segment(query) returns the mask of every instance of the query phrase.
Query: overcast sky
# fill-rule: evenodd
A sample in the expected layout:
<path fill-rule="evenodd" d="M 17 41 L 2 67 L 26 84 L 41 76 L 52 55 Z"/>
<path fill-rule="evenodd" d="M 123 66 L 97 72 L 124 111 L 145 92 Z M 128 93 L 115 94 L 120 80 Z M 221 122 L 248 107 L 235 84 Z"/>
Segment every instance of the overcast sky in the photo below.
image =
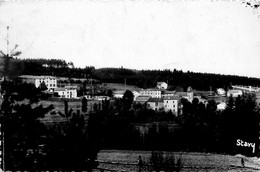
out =
<path fill-rule="evenodd" d="M 23 54 L 18 58 L 57 58 L 73 62 L 76 67 L 94 66 L 98 68 L 105 67 L 122 67 L 136 69 L 177 69 L 211 73 L 231 74 L 256 77 L 260 78 L 260 18 L 257 10 L 250 7 L 238 0 L 234 1 L 221 0 L 215 1 L 197 0 L 171 0 L 167 1 L 151 0 L 136 0 L 132 1 L 124 0 L 101 0 L 85 1 L 81 0 L 31 1 L 20 0 L 13 2 L 1 2 L 0 7 L 0 48 L 6 52 L 6 27 L 9 26 L 10 49 L 18 44 L 18 48 Z"/>

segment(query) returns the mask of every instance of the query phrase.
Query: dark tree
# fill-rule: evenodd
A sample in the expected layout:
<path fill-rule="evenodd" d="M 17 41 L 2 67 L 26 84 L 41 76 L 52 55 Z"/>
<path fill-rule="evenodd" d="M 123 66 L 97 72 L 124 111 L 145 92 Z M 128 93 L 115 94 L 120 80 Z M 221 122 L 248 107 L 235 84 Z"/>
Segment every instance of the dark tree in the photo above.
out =
<path fill-rule="evenodd" d="M 87 112 L 87 108 L 88 104 L 87 100 L 84 96 L 82 99 L 82 112 L 86 113 Z"/>

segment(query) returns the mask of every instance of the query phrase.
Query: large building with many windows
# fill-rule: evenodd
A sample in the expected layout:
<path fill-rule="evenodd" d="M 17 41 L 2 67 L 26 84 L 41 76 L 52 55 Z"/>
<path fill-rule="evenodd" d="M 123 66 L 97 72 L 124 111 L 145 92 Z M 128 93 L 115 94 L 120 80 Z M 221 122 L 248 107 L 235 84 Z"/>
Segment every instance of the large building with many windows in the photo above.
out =
<path fill-rule="evenodd" d="M 52 76 L 40 76 L 26 75 L 22 75 L 18 77 L 20 78 L 25 82 L 34 84 L 37 89 L 41 84 L 43 84 L 44 83 L 48 89 L 49 90 L 53 90 L 51 89 L 57 88 L 57 78 Z"/>
<path fill-rule="evenodd" d="M 140 91 L 140 95 L 149 96 L 151 96 L 153 98 L 161 98 L 162 96 L 162 91 L 159 89 L 144 89 Z"/>

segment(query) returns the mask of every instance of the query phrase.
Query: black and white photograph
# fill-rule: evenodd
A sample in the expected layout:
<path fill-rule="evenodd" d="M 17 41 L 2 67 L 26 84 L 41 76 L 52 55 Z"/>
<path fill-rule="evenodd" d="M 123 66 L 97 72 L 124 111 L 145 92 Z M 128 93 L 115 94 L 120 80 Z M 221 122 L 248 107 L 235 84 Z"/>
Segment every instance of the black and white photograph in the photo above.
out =
<path fill-rule="evenodd" d="M 203 172 L 260 172 L 260 0 L 0 0 L 0 171 L 39 172 Z"/>

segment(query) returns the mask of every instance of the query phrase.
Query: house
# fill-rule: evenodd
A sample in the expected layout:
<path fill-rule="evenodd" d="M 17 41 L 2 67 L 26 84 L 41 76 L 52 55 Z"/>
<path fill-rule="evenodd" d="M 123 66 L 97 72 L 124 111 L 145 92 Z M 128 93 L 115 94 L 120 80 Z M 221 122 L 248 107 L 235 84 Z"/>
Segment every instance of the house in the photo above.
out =
<path fill-rule="evenodd" d="M 218 88 L 217 90 L 217 94 L 220 95 L 225 96 L 226 92 L 223 88 Z"/>
<path fill-rule="evenodd" d="M 157 84 L 156 88 L 161 89 L 167 89 L 168 88 L 168 84 L 164 82 L 157 82 Z"/>
<path fill-rule="evenodd" d="M 163 98 L 163 102 L 165 111 L 171 111 L 176 114 L 178 114 L 179 104 L 180 98 L 176 96 L 170 96 L 172 97 L 167 97 Z"/>
<path fill-rule="evenodd" d="M 136 91 L 132 91 L 132 92 L 134 96 L 134 100 L 136 100 L 137 97 L 140 96 L 140 93 Z"/>
<path fill-rule="evenodd" d="M 229 96 L 236 97 L 244 95 L 242 94 L 244 93 L 240 90 L 229 90 L 227 93 L 227 97 L 231 97 Z"/>
<path fill-rule="evenodd" d="M 62 98 L 77 98 L 77 89 L 73 88 L 67 88 L 63 87 L 61 88 L 54 88 L 53 92 L 55 93 L 59 93 L 57 94 Z"/>
<path fill-rule="evenodd" d="M 162 96 L 162 91 L 158 89 L 144 89 L 140 91 L 140 95 L 152 96 L 150 97 L 154 98 L 161 98 Z"/>
<path fill-rule="evenodd" d="M 171 91 L 165 90 L 166 91 L 162 91 L 162 97 L 169 97 L 174 96 L 176 92 L 175 91 Z"/>
<path fill-rule="evenodd" d="M 164 102 L 162 98 L 152 98 L 152 97 L 148 99 L 147 104 L 147 108 L 150 108 L 156 111 L 164 108 Z"/>
<path fill-rule="evenodd" d="M 45 84 L 48 89 L 49 90 L 57 88 L 57 78 L 52 76 L 40 76 L 26 75 L 22 75 L 18 77 L 21 78 L 23 82 L 31 83 L 35 85 L 36 89 L 37 88 L 43 83 Z"/>
<path fill-rule="evenodd" d="M 218 111 L 222 111 L 226 109 L 227 104 L 224 102 L 220 102 L 222 103 L 217 104 L 217 109 Z"/>
<path fill-rule="evenodd" d="M 106 96 L 95 96 L 94 99 L 95 100 L 103 101 L 104 100 L 110 100 L 110 97 Z"/>
<path fill-rule="evenodd" d="M 125 92 L 124 90 L 116 90 L 118 91 L 114 91 L 114 98 L 123 98 L 123 96 Z"/>
<path fill-rule="evenodd" d="M 150 96 L 141 95 L 139 96 L 135 99 L 136 104 L 137 103 L 144 104 L 152 97 Z"/>
<path fill-rule="evenodd" d="M 175 96 L 179 96 L 178 97 L 187 99 L 189 102 L 193 102 L 192 101 L 194 97 L 194 96 L 193 92 L 177 92 L 176 91 Z"/>

